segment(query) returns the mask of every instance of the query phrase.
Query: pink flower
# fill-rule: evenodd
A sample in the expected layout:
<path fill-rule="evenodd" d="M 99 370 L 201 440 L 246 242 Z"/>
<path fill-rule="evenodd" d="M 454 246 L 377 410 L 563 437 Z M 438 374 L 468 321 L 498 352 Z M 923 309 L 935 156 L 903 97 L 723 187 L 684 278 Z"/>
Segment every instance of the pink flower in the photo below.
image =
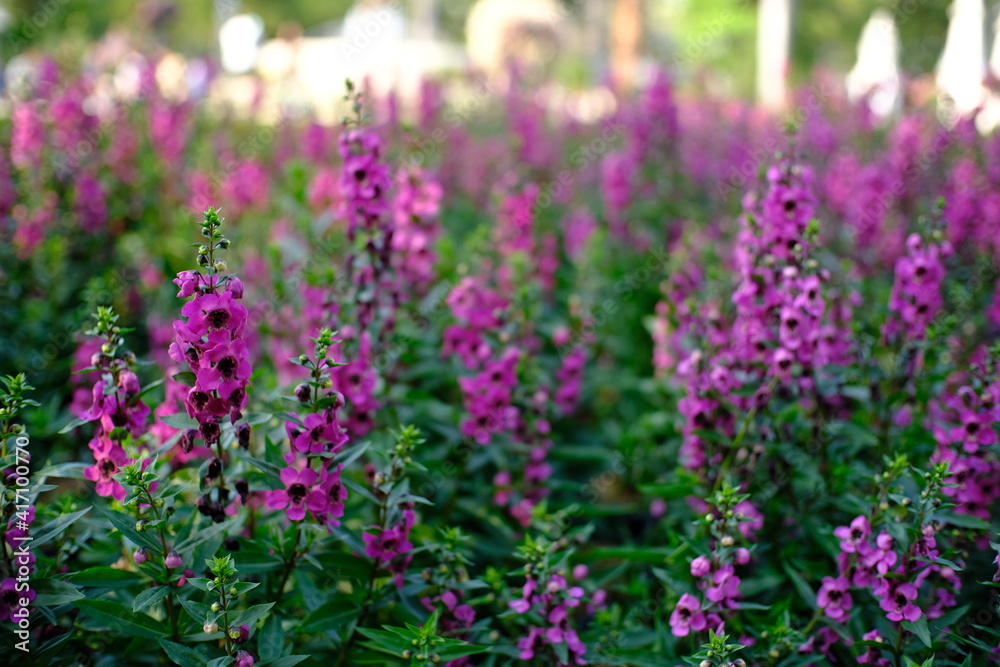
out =
<path fill-rule="evenodd" d="M 711 571 L 711 561 L 705 556 L 699 556 L 692 561 L 690 568 L 692 576 L 699 577 L 703 577 Z"/>
<path fill-rule="evenodd" d="M 817 596 L 817 605 L 831 618 L 836 621 L 845 621 L 847 613 L 852 607 L 852 599 L 848 591 L 850 583 L 845 577 L 832 578 L 824 576 L 822 585 Z"/>
<path fill-rule="evenodd" d="M 849 527 L 839 527 L 834 530 L 834 535 L 841 539 L 840 546 L 841 550 L 847 553 L 855 553 L 858 549 L 858 545 L 866 541 L 871 533 L 871 529 L 868 520 L 863 516 L 857 516 L 851 523 Z"/>
<path fill-rule="evenodd" d="M 289 520 L 297 521 L 304 520 L 307 509 L 314 513 L 323 512 L 326 508 L 326 497 L 323 491 L 311 488 L 316 484 L 318 477 L 316 472 L 308 468 L 301 470 L 291 467 L 285 467 L 280 474 L 280 478 L 286 489 L 269 491 L 266 503 L 270 509 L 285 509 Z"/>
<path fill-rule="evenodd" d="M 681 596 L 675 609 L 672 613 L 669 622 L 673 635 L 680 637 L 687 636 L 691 630 L 699 631 L 707 628 L 707 620 L 704 613 L 702 613 L 700 602 L 692 595 L 686 593 Z"/>
<path fill-rule="evenodd" d="M 236 390 L 244 388 L 248 382 L 252 371 L 252 367 L 249 361 L 249 354 L 245 340 L 237 339 L 226 343 L 220 343 L 205 352 L 202 358 L 211 365 L 200 368 L 197 372 L 197 387 L 204 391 L 216 391 L 220 397 L 225 398 L 231 397 Z"/>
<path fill-rule="evenodd" d="M 914 621 L 918 620 L 922 614 L 920 608 L 912 603 L 917 597 L 918 593 L 917 587 L 910 583 L 900 583 L 893 586 L 890 582 L 890 589 L 888 593 L 880 602 L 880 606 L 887 614 L 888 620 L 898 622 L 903 620 Z"/>

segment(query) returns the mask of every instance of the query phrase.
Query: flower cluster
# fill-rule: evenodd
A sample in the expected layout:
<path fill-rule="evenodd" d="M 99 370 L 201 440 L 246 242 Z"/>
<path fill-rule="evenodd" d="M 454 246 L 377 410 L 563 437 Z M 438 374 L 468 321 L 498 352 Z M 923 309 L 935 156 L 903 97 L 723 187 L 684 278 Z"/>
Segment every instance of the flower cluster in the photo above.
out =
<path fill-rule="evenodd" d="M 407 426 L 400 431 L 395 448 L 391 456 L 388 468 L 384 471 L 375 472 L 373 476 L 373 494 L 380 504 L 379 513 L 379 523 L 370 527 L 363 535 L 366 555 L 373 560 L 376 569 L 383 569 L 392 574 L 397 587 L 403 587 L 403 575 L 412 560 L 413 545 L 410 539 L 410 533 L 416 522 L 415 497 L 405 491 L 409 487 L 404 485 L 407 467 L 413 464 L 412 454 L 416 448 L 424 442 L 416 428 Z M 402 493 L 393 491 L 400 488 Z"/>
<path fill-rule="evenodd" d="M 338 150 L 343 162 L 339 186 L 344 212 L 348 225 L 348 234 L 352 239 L 359 229 L 368 231 L 387 224 L 386 215 L 389 211 L 388 195 L 391 185 L 391 175 L 389 167 L 381 161 L 381 140 L 375 131 L 359 124 L 354 128 L 345 128 L 338 140 Z M 353 101 L 355 112 L 360 115 L 360 96 L 353 96 L 353 86 L 348 81 L 348 98 Z"/>
<path fill-rule="evenodd" d="M 335 463 L 332 456 L 340 452 L 349 441 L 348 433 L 339 423 L 337 411 L 344 406 L 344 397 L 332 388 L 331 372 L 338 366 L 328 354 L 330 347 L 336 343 L 331 330 L 324 327 L 316 338 L 309 339 L 314 343 L 314 356 L 302 355 L 295 362 L 310 371 L 310 380 L 295 387 L 295 398 L 302 406 L 314 410 L 303 418 L 292 412 L 285 426 L 291 449 L 285 458 L 289 465 L 280 471 L 280 480 L 284 488 L 266 492 L 266 505 L 272 509 L 284 510 L 290 521 L 303 521 L 308 513 L 320 524 L 329 527 L 340 526 L 339 518 L 344 515 L 344 502 L 349 494 L 341 479 L 343 464 Z"/>
<path fill-rule="evenodd" d="M 524 569 L 526 581 L 521 590 L 519 597 L 508 604 L 528 625 L 528 633 L 518 641 L 519 659 L 529 661 L 541 657 L 561 666 L 572 664 L 581 665 L 586 664 L 587 647 L 578 635 L 574 621 L 575 612 L 605 606 L 606 593 L 601 589 L 589 595 L 583 587 L 572 580 L 584 580 L 588 573 L 587 566 L 576 565 L 569 574 L 566 570 L 565 556 L 557 561 L 558 545 L 541 540 L 535 541 L 529 537 L 521 551 L 527 562 Z M 567 655 L 568 662 L 561 659 L 559 655 Z M 565 645 L 565 650 L 560 650 L 559 645 Z"/>
<path fill-rule="evenodd" d="M 176 341 L 170 345 L 170 356 L 176 363 L 187 363 L 193 374 L 193 381 L 185 401 L 188 414 L 199 422 L 199 436 L 210 446 L 218 445 L 221 434 L 221 419 L 227 416 L 233 425 L 239 420 L 247 401 L 247 391 L 252 370 L 244 334 L 249 312 L 240 302 L 244 291 L 243 283 L 234 275 L 225 273 L 227 266 L 223 260 L 213 257 L 216 250 L 229 248 L 230 242 L 220 232 L 221 220 L 215 210 L 210 208 L 205 215 L 201 233 L 208 241 L 199 248 L 198 262 L 208 270 L 204 275 L 198 270 L 181 271 L 173 282 L 179 287 L 178 298 L 195 297 L 183 305 L 181 313 L 186 319 L 174 322 Z"/>
<path fill-rule="evenodd" d="M 850 588 L 869 589 L 879 602 L 879 606 L 890 622 L 917 621 L 924 616 L 930 619 L 938 618 L 956 604 L 956 594 L 961 584 L 953 567 L 939 560 L 944 554 L 937 538 L 939 523 L 929 520 L 934 508 L 941 505 L 940 492 L 947 476 L 948 464 L 937 464 L 931 472 L 926 473 L 926 485 L 913 513 L 919 531 L 916 538 L 908 545 L 888 531 L 889 526 L 876 534 L 867 516 L 857 516 L 849 525 L 836 528 L 833 534 L 840 540 L 838 562 L 840 573 L 838 577 L 825 577 L 817 598 L 817 604 L 826 616 L 837 622 L 846 622 L 853 605 Z M 905 460 L 897 459 L 886 475 L 891 478 L 905 465 Z M 923 601 L 919 600 L 922 590 L 928 591 Z"/>
<path fill-rule="evenodd" d="M 436 257 L 433 246 L 440 232 L 437 220 L 443 195 L 442 186 L 424 171 L 414 167 L 399 171 L 396 176 L 397 190 L 392 204 L 394 223 L 392 244 L 394 268 L 402 283 L 418 290 L 430 283 L 434 276 L 434 265 Z"/>
<path fill-rule="evenodd" d="M 79 423 L 97 422 L 94 436 L 88 444 L 96 460 L 95 464 L 84 471 L 86 478 L 96 482 L 97 493 L 102 496 L 112 496 L 120 501 L 127 493 L 115 477 L 120 467 L 130 462 L 123 445 L 127 438 L 137 439 L 146 432 L 146 422 L 151 410 L 141 399 L 141 390 L 138 378 L 130 368 L 135 361 L 135 355 L 121 348 L 124 343 L 122 334 L 128 332 L 117 325 L 118 317 L 110 307 L 99 307 L 96 315 L 97 325 L 86 334 L 103 339 L 99 353 L 93 354 L 89 370 L 100 371 L 100 378 L 93 386 L 93 400 L 90 408 L 79 413 Z"/>
<path fill-rule="evenodd" d="M 735 572 L 750 563 L 752 554 L 749 548 L 736 545 L 751 538 L 761 526 L 760 516 L 746 494 L 741 494 L 725 483 L 721 490 L 716 493 L 711 506 L 706 506 L 702 524 L 707 526 L 712 539 L 712 549 L 710 553 L 696 557 L 690 564 L 690 574 L 696 581 L 696 586 L 703 594 L 705 601 L 689 593 L 683 593 L 669 619 L 672 633 L 680 637 L 687 636 L 692 631 L 712 630 L 717 633 L 722 633 L 726 615 L 739 607 L 741 577 Z"/>
<path fill-rule="evenodd" d="M 942 306 L 941 287 L 945 272 L 943 261 L 952 254 L 951 243 L 941 240 L 940 231 L 933 233 L 932 239 L 925 239 L 919 234 L 911 234 L 906 241 L 907 255 L 898 260 L 895 267 L 895 281 L 889 303 L 889 308 L 893 313 L 884 328 L 885 335 L 891 339 L 901 336 L 908 341 L 922 340 L 926 335 L 928 326 L 939 313 Z"/>

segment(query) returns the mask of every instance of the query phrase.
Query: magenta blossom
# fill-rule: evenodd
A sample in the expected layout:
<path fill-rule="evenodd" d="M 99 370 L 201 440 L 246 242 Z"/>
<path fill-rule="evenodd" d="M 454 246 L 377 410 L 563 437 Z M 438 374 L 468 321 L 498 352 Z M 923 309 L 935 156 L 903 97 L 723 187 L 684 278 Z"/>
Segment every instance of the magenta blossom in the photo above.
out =
<path fill-rule="evenodd" d="M 836 621 L 845 621 L 848 613 L 852 606 L 853 602 L 848 590 L 851 583 L 844 577 L 833 578 L 828 576 L 823 578 L 823 583 L 817 595 L 817 604 L 825 612 L 827 616 Z"/>
<path fill-rule="evenodd" d="M 680 637 L 687 636 L 691 630 L 699 631 L 705 629 L 708 624 L 705 614 L 701 610 L 700 602 L 692 595 L 685 593 L 681 597 L 671 615 L 669 622 L 673 635 Z"/>
<path fill-rule="evenodd" d="M 266 503 L 270 509 L 285 509 L 288 518 L 294 521 L 299 521 L 305 518 L 307 509 L 315 514 L 325 511 L 327 506 L 326 497 L 323 491 L 313 488 L 318 480 L 318 476 L 316 472 L 308 468 L 301 470 L 291 467 L 285 467 L 280 474 L 280 478 L 286 489 L 268 491 Z"/>

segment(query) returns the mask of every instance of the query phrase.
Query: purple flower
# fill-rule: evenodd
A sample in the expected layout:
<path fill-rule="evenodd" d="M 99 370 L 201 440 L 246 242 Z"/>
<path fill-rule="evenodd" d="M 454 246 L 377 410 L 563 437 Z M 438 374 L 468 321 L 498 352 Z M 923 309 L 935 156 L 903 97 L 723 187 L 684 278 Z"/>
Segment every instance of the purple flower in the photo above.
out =
<path fill-rule="evenodd" d="M 289 519 L 295 521 L 304 520 L 307 510 L 315 513 L 323 512 L 327 508 L 326 497 L 323 491 L 313 488 L 318 480 L 318 476 L 316 472 L 308 468 L 301 470 L 291 467 L 285 467 L 280 474 L 281 482 L 286 485 L 285 489 L 268 491 L 266 503 L 270 509 L 285 509 Z"/>
<path fill-rule="evenodd" d="M 245 341 L 239 338 L 226 343 L 220 343 L 205 352 L 202 358 L 211 365 L 203 367 L 197 371 L 197 387 L 203 391 L 216 391 L 220 397 L 229 397 L 238 389 L 244 388 L 248 383 L 252 371 L 252 367 L 249 361 L 249 354 Z"/>
<path fill-rule="evenodd" d="M 16 579 L 10 577 L 3 580 L 2 584 L 0 584 L 0 620 L 7 622 L 17 622 L 16 614 L 21 614 L 20 610 L 24 609 L 27 605 L 21 604 L 26 600 L 29 602 L 35 599 L 36 593 L 29 588 L 21 589 L 24 584 L 20 584 Z"/>
<path fill-rule="evenodd" d="M 836 621 L 844 621 L 853 603 L 852 599 L 848 591 L 851 583 L 844 577 L 833 578 L 828 576 L 823 578 L 823 583 L 817 595 L 817 605 L 831 618 Z"/>
<path fill-rule="evenodd" d="M 699 631 L 705 629 L 708 625 L 705 615 L 701 610 L 700 602 L 692 595 L 685 593 L 681 597 L 671 615 L 669 622 L 673 635 L 680 637 L 687 636 L 691 630 Z"/>
<path fill-rule="evenodd" d="M 711 571 L 711 561 L 705 556 L 699 556 L 692 561 L 690 568 L 692 576 L 699 577 L 703 577 Z"/>
<path fill-rule="evenodd" d="M 921 609 L 912 602 L 917 598 L 918 592 L 916 585 L 908 583 L 889 584 L 889 591 L 881 601 L 880 606 L 887 614 L 888 620 L 898 622 L 903 620 L 916 621 L 922 616 Z"/>
<path fill-rule="evenodd" d="M 854 553 L 858 551 L 859 544 L 864 543 L 871 533 L 871 527 L 866 517 L 862 516 L 857 516 L 848 527 L 839 527 L 834 530 L 834 535 L 841 539 L 840 546 L 841 550 L 846 553 Z"/>

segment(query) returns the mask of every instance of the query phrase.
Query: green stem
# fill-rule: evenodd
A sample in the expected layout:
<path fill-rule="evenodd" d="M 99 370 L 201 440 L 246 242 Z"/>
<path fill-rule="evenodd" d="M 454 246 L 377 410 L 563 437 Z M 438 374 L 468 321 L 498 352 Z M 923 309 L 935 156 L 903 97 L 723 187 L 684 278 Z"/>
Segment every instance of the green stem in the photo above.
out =
<path fill-rule="evenodd" d="M 179 639 L 179 632 L 177 614 L 173 598 L 173 591 L 170 583 L 171 569 L 167 567 L 166 562 L 168 552 L 165 528 L 161 522 L 159 524 L 160 516 L 148 487 L 143 487 L 153 513 L 158 522 L 157 526 L 161 544 L 162 552 L 162 560 L 164 583 L 170 591 L 165 600 L 165 604 L 171 627 L 171 639 L 175 640 Z"/>
<path fill-rule="evenodd" d="M 280 602 L 283 597 L 285 587 L 300 554 L 298 550 L 298 544 L 300 537 L 300 526 L 299 522 L 295 522 L 295 527 L 292 554 L 290 558 L 285 561 L 285 566 L 283 576 L 276 592 L 276 605 Z"/>
<path fill-rule="evenodd" d="M 749 430 L 749 428 L 758 410 L 759 406 L 755 403 L 745 417 L 729 451 L 721 467 L 718 475 L 713 486 L 713 493 L 718 491 L 735 457 L 736 453 L 739 449 Z M 773 378 L 768 387 L 768 394 L 774 391 L 777 382 L 777 378 Z"/>

